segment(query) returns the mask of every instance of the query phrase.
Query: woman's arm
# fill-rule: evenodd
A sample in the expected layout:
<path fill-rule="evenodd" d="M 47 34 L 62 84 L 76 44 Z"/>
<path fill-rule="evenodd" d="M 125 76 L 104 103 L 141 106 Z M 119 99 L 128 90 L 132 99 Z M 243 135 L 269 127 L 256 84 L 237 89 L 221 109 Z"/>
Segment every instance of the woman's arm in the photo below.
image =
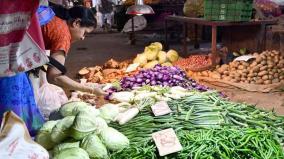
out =
<path fill-rule="evenodd" d="M 61 75 L 61 72 L 55 68 L 53 67 L 48 67 L 47 74 L 47 78 L 49 83 L 54 84 L 67 89 L 70 90 L 77 90 L 79 91 L 93 93 L 99 95 L 104 95 L 107 94 L 100 89 L 98 88 L 93 88 L 82 84 L 75 81 L 68 77 L 64 75 Z M 57 51 L 56 53 L 52 53 L 51 57 L 52 57 L 63 65 L 65 64 L 65 56 L 64 51 Z"/>

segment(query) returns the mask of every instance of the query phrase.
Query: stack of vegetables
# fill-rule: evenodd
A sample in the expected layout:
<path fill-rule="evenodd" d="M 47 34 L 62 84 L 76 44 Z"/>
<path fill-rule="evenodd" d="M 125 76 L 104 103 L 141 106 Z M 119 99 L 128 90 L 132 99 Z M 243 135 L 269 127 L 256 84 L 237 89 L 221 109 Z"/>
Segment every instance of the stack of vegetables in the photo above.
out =
<path fill-rule="evenodd" d="M 209 55 L 204 55 L 202 54 L 198 55 L 192 55 L 186 58 L 181 58 L 173 64 L 176 66 L 185 70 L 188 71 L 188 70 L 193 71 L 201 71 L 210 69 L 212 67 L 213 63 L 211 56 L 211 54 Z"/>
<path fill-rule="evenodd" d="M 133 63 L 135 63 L 139 64 L 139 66 L 144 68 L 146 69 L 153 68 L 155 65 L 160 64 L 163 66 L 172 66 L 172 63 L 178 60 L 179 58 L 179 57 L 178 53 L 174 50 L 169 50 L 168 52 L 162 51 L 163 49 L 163 47 L 161 43 L 157 42 L 155 42 L 146 47 L 143 53 L 137 55 L 135 59 L 134 58 Z"/>
<path fill-rule="evenodd" d="M 154 68 L 140 71 L 136 75 L 128 77 L 123 78 L 121 81 L 121 87 L 124 89 L 131 89 L 133 88 L 142 86 L 147 85 L 156 86 L 154 85 L 169 86 L 179 86 L 183 87 L 187 89 L 196 89 L 202 91 L 206 91 L 208 88 L 204 86 L 198 84 L 193 80 L 187 77 L 184 71 L 183 71 L 177 67 L 171 66 L 166 66 L 156 65 Z"/>
<path fill-rule="evenodd" d="M 129 146 L 129 142 L 128 138 L 114 128 L 108 126 L 107 122 L 108 123 L 113 120 L 117 116 L 118 112 L 118 107 L 112 104 L 108 104 L 101 108 L 97 109 L 83 102 L 73 102 L 63 105 L 60 109 L 60 113 L 63 117 L 62 119 L 54 121 L 47 121 L 39 131 L 36 137 L 36 141 L 48 150 L 52 150 L 53 158 L 58 159 L 64 159 L 69 157 L 86 159 L 91 158 L 100 158 L 102 159 L 109 158 L 109 153 L 121 150 Z"/>
<path fill-rule="evenodd" d="M 248 159 L 253 158 L 257 159 L 270 158 L 284 158 L 283 146 L 284 142 L 284 117 L 280 116 L 276 116 L 273 112 L 266 112 L 249 105 L 231 102 L 219 97 L 218 93 L 210 92 L 192 92 L 179 99 L 168 101 L 168 103 L 173 112 L 168 115 L 153 117 L 149 108 L 144 110 L 136 117 L 124 125 L 119 125 L 111 122 L 111 126 L 124 133 L 130 139 L 130 146 L 124 150 L 115 152 L 111 154 L 111 158 L 116 159 L 132 157 L 130 158 L 215 158 L 231 158 Z M 173 128 L 175 131 L 183 147 L 182 151 L 169 155 L 163 157 L 159 157 L 156 147 L 150 134 L 168 128 Z"/>
<path fill-rule="evenodd" d="M 109 83 L 119 80 L 123 77 L 132 75 L 136 73 L 135 71 L 131 72 L 126 72 L 126 70 L 128 66 L 131 62 L 132 61 L 128 60 L 121 62 L 115 61 L 117 60 L 110 59 L 102 66 L 89 67 L 85 67 L 81 69 L 78 73 L 80 77 L 80 78 L 85 79 L 88 81 L 86 82 L 99 83 Z"/>
<path fill-rule="evenodd" d="M 265 51 L 259 54 L 257 53 L 253 53 L 254 59 L 247 62 L 245 61 L 234 61 L 228 64 L 225 64 L 221 66 L 217 66 L 216 70 L 212 71 L 206 71 L 195 73 L 189 71 L 189 76 L 196 76 L 194 75 L 208 77 L 216 79 L 222 79 L 222 80 L 240 83 L 257 84 L 270 84 L 275 83 L 284 82 L 284 57 L 277 51 Z"/>

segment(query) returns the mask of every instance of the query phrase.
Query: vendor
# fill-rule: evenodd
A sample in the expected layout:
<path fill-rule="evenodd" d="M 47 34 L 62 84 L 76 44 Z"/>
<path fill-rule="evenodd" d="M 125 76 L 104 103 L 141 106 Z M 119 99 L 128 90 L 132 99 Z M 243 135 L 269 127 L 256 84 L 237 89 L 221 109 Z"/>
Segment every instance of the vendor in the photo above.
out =
<path fill-rule="evenodd" d="M 68 9 L 58 6 L 54 11 L 56 15 L 52 20 L 42 27 L 42 31 L 46 49 L 50 51 L 50 56 L 59 62 L 64 65 L 67 56 L 71 45 L 71 43 L 81 40 L 84 40 L 85 36 L 93 31 L 97 24 L 96 20 L 91 10 L 81 6 L 76 6 L 72 8 Z M 92 87 L 79 83 L 64 75 L 62 75 L 60 71 L 53 67 L 48 67 L 47 74 L 47 78 L 50 83 L 57 85 L 69 90 L 75 90 L 79 91 L 92 93 L 98 95 L 105 95 L 106 93 L 97 87 Z"/>

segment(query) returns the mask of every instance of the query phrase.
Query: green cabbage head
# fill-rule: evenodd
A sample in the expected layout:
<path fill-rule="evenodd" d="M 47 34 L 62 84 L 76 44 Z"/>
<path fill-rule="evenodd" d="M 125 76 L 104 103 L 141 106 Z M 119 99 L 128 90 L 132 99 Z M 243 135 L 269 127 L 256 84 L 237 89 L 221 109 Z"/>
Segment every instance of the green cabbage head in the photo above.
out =
<path fill-rule="evenodd" d="M 74 116 L 81 111 L 83 111 L 85 109 L 90 109 L 88 108 L 93 107 L 89 104 L 84 102 L 78 101 L 74 102 L 70 102 L 63 105 L 60 109 L 60 113 L 63 117 L 70 116 Z"/>
<path fill-rule="evenodd" d="M 99 117 L 93 116 L 92 115 L 92 114 L 85 112 L 80 112 L 76 117 L 74 122 L 71 128 L 70 134 L 73 138 L 77 140 L 81 140 L 88 135 L 94 132 L 100 132 L 100 131 L 108 126 L 105 120 Z"/>
<path fill-rule="evenodd" d="M 54 155 L 57 155 L 58 154 L 65 149 L 72 148 L 79 148 L 80 142 L 78 141 L 76 142 L 68 142 L 62 143 L 54 147 L 53 152 Z"/>
<path fill-rule="evenodd" d="M 54 147 L 56 143 L 51 140 L 51 132 L 53 128 L 57 123 L 59 121 L 47 121 L 42 127 L 39 131 L 36 137 L 36 142 L 43 146 L 44 148 L 48 150 Z"/>
<path fill-rule="evenodd" d="M 53 128 L 51 134 L 51 138 L 53 142 L 58 143 L 62 142 L 63 140 L 69 136 L 69 129 L 72 125 L 74 121 L 75 117 L 76 116 L 68 116 L 64 118 L 58 121 L 58 122 Z"/>
<path fill-rule="evenodd" d="M 100 135 L 103 142 L 109 150 L 114 151 L 118 151 L 123 149 L 129 146 L 129 141 L 127 137 L 115 129 L 110 127 L 103 129 Z"/>
<path fill-rule="evenodd" d="M 105 146 L 96 134 L 90 134 L 81 141 L 80 147 L 87 151 L 90 157 L 90 158 L 101 159 L 105 159 L 109 158 L 107 150 Z"/>
<path fill-rule="evenodd" d="M 70 148 L 64 149 L 59 153 L 52 158 L 54 159 L 89 159 L 89 157 L 88 153 L 84 150 L 80 148 L 78 148 L 72 147 L 74 148 Z"/>

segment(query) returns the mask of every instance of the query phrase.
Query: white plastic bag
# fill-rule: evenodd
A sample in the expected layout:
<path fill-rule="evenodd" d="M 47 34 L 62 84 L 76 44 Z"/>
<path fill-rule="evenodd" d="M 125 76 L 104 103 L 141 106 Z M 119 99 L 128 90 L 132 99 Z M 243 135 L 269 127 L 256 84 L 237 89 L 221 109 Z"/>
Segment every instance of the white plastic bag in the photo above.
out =
<path fill-rule="evenodd" d="M 55 85 L 51 84 L 48 83 L 46 77 L 46 73 L 40 71 L 40 79 L 42 83 L 38 91 L 38 98 L 37 103 L 40 110 L 45 119 L 48 119 L 51 113 L 55 111 L 60 108 L 63 104 L 67 103 L 68 99 L 63 89 Z"/>
<path fill-rule="evenodd" d="M 134 21 L 134 31 L 139 31 L 144 29 L 144 27 L 145 29 L 147 25 L 147 21 L 145 17 L 143 16 L 135 16 L 133 17 Z M 126 24 L 125 24 L 123 29 L 122 32 L 126 32 L 125 33 L 133 31 L 132 30 L 132 19 L 129 19 Z"/>
<path fill-rule="evenodd" d="M 49 155 L 47 151 L 40 145 L 33 141 L 29 133 L 25 124 L 17 115 L 12 112 L 8 112 L 4 114 L 1 126 L 0 135 L 0 158 L 3 159 L 49 159 Z"/>

